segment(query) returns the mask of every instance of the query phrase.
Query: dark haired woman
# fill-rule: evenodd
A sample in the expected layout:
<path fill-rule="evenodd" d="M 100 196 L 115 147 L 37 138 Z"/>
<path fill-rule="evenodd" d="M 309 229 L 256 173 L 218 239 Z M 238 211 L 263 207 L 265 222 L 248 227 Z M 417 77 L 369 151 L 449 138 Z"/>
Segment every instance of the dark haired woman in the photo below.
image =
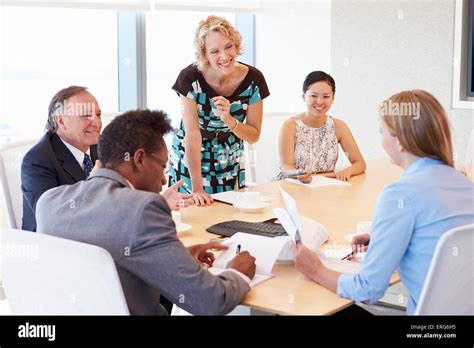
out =
<path fill-rule="evenodd" d="M 321 173 L 323 175 L 345 181 L 354 175 L 360 174 L 365 171 L 366 165 L 353 136 L 347 125 L 341 120 L 332 117 L 327 114 L 334 100 L 335 92 L 335 81 L 331 76 L 321 71 L 314 71 L 307 76 L 303 84 L 303 92 L 302 97 L 307 107 L 306 111 L 287 120 L 281 128 L 279 140 L 280 164 L 280 172 L 276 178 L 294 177 L 305 183 L 311 182 L 313 174 Z M 352 165 L 339 172 L 334 172 L 338 156 L 338 144 L 341 144 L 342 148 Z"/>

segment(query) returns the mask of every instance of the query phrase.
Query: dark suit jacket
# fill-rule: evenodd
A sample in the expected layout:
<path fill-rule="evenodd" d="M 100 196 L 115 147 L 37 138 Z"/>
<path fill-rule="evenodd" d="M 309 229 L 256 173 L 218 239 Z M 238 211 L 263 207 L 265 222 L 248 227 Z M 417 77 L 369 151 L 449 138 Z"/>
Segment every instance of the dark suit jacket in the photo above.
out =
<path fill-rule="evenodd" d="M 46 133 L 35 146 L 30 149 L 23 159 L 21 169 L 21 187 L 23 194 L 23 213 L 22 230 L 36 231 L 36 223 L 35 216 L 36 204 L 40 196 L 46 191 L 52 188 L 66 184 L 70 185 L 82 180 L 86 179 L 85 173 L 72 154 L 56 133 Z M 93 163 L 98 159 L 97 149 L 97 145 L 93 145 L 90 149 L 91 158 Z"/>

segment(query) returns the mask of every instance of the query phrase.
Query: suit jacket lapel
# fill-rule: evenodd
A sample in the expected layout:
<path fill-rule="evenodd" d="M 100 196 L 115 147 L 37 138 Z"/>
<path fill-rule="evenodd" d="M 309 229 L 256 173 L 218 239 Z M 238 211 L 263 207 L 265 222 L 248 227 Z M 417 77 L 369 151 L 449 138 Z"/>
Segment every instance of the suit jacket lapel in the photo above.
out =
<path fill-rule="evenodd" d="M 82 168 L 77 161 L 73 155 L 69 150 L 64 144 L 57 134 L 53 134 L 51 138 L 52 145 L 58 159 L 62 164 L 64 171 L 70 174 L 74 179 L 78 181 L 85 180 L 86 176 Z"/>
<path fill-rule="evenodd" d="M 96 145 L 92 145 L 90 148 L 90 154 L 93 165 L 95 165 L 95 161 L 98 160 L 98 146 Z"/>

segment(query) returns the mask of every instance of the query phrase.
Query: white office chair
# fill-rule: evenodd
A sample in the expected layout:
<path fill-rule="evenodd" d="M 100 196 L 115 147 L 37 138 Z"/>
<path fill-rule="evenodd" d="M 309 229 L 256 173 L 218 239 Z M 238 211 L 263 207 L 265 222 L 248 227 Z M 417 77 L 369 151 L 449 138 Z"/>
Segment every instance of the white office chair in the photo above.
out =
<path fill-rule="evenodd" d="M 467 225 L 452 229 L 443 235 L 438 242 L 419 300 L 417 307 L 415 311 L 415 315 L 474 315 L 474 224 Z"/>
<path fill-rule="evenodd" d="M 129 315 L 128 309 L 119 278 L 113 259 L 107 251 L 99 247 L 83 243 L 37 233 L 11 229 L 4 229 L 3 234 L 4 252 L 2 256 L 3 260 L 3 281 L 6 295 L 12 314 L 19 315 Z"/>
<path fill-rule="evenodd" d="M 23 158 L 26 153 L 36 141 L 34 140 L 23 140 L 25 141 L 14 142 L 0 145 L 0 171 L 3 194 L 3 202 L 4 202 L 8 218 L 9 226 L 12 228 L 21 228 L 22 224 L 22 202 L 23 196 L 21 190 L 21 165 Z"/>

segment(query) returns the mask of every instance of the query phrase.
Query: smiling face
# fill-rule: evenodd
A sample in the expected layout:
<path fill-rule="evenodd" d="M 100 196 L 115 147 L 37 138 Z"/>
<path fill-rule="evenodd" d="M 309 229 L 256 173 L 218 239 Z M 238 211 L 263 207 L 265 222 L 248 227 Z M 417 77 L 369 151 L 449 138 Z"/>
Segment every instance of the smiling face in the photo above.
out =
<path fill-rule="evenodd" d="M 219 32 L 212 31 L 206 36 L 205 43 L 206 58 L 213 69 L 220 74 L 225 75 L 229 75 L 233 73 L 235 68 L 237 54 L 237 50 L 234 42 L 229 38 Z"/>
<path fill-rule="evenodd" d="M 314 83 L 310 85 L 308 89 L 303 95 L 303 99 L 306 103 L 308 115 L 313 116 L 324 116 L 329 110 L 334 100 L 334 94 L 331 86 L 327 82 L 323 81 L 319 81 Z"/>
<path fill-rule="evenodd" d="M 90 146 L 98 143 L 100 131 L 102 126 L 101 117 L 101 111 L 96 99 L 89 92 L 83 92 L 67 99 L 64 110 L 57 116 L 58 128 L 57 133 L 63 140 L 80 150 L 86 152 Z"/>

